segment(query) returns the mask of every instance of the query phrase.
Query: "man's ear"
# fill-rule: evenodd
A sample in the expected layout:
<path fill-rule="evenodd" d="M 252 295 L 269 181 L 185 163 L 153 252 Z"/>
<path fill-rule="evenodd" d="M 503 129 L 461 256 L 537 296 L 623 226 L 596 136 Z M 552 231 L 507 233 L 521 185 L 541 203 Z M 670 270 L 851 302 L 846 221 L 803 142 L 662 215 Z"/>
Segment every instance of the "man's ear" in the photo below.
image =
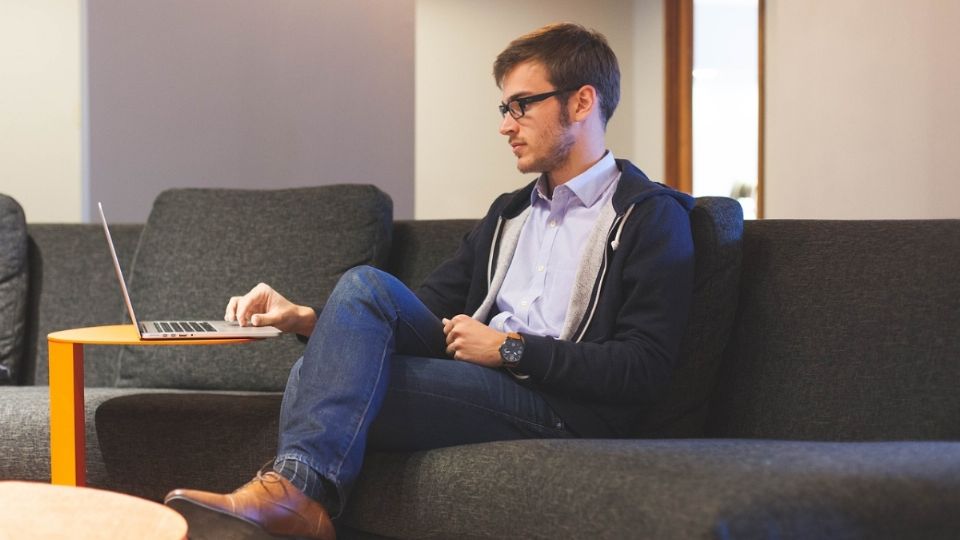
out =
<path fill-rule="evenodd" d="M 584 85 L 577 90 L 570 101 L 571 107 L 571 117 L 573 121 L 580 122 L 585 120 L 595 109 L 599 107 L 599 101 L 596 89 L 591 85 Z"/>

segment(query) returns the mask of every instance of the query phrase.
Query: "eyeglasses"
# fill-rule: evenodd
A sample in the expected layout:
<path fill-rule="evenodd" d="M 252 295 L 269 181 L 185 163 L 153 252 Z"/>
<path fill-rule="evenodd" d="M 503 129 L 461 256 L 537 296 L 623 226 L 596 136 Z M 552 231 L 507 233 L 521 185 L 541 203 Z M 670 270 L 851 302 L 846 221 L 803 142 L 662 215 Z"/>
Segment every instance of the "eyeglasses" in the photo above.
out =
<path fill-rule="evenodd" d="M 535 95 L 517 98 L 511 100 L 506 103 L 500 103 L 499 110 L 503 118 L 509 112 L 514 119 L 519 119 L 525 115 L 526 107 L 530 104 L 542 101 L 551 97 L 576 90 L 577 89 L 564 89 Z"/>

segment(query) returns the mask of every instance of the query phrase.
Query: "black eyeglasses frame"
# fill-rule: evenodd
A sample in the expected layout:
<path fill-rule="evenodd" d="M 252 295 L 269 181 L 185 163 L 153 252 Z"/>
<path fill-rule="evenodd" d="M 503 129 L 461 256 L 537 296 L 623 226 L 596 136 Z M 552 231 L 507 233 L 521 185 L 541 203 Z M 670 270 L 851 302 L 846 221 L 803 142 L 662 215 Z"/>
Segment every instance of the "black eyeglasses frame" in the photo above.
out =
<path fill-rule="evenodd" d="M 501 102 L 499 105 L 499 110 L 503 118 L 509 112 L 514 119 L 518 119 L 524 116 L 526 111 L 526 107 L 530 104 L 542 101 L 561 94 L 577 91 L 577 87 L 572 89 L 564 89 L 528 96 L 521 97 L 510 100 L 506 103 Z M 510 106 L 512 103 L 516 103 L 519 110 L 519 114 L 515 114 L 513 110 Z"/>

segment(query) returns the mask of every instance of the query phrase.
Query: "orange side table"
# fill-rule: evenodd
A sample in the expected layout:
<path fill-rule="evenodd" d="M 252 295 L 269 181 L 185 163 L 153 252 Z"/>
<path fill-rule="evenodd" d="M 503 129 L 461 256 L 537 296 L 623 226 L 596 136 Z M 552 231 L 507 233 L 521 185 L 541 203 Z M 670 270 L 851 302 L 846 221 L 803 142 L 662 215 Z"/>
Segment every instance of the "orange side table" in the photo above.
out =
<path fill-rule="evenodd" d="M 212 339 L 141 340 L 134 326 L 130 324 L 71 329 L 48 334 L 49 381 L 50 401 L 50 426 L 51 480 L 53 484 L 81 486 L 86 485 L 84 374 L 83 359 L 83 345 L 126 345 L 151 346 L 236 344 L 257 341 L 250 338 Z"/>

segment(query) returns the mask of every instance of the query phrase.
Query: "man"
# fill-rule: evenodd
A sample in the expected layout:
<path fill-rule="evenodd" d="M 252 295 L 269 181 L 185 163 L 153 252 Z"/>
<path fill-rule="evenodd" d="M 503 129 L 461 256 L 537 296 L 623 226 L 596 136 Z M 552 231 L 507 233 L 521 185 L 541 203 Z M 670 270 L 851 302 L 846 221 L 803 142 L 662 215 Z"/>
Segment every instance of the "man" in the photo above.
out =
<path fill-rule="evenodd" d="M 224 537 L 230 529 L 258 529 L 274 535 L 335 538 L 329 515 L 340 512 L 360 471 L 366 446 L 407 451 L 495 440 L 546 437 L 621 437 L 634 435 L 634 425 L 669 379 L 687 317 L 692 290 L 693 252 L 688 215 L 692 198 L 652 182 L 629 162 L 615 160 L 605 145 L 605 128 L 619 100 L 619 67 L 604 37 L 572 23 L 547 26 L 514 40 L 496 59 L 493 73 L 502 93 L 500 133 L 507 138 L 521 172 L 542 172 L 536 182 L 496 199 L 484 219 L 465 237 L 455 256 L 436 269 L 415 294 L 390 275 L 365 266 L 346 272 L 321 310 L 293 304 L 264 283 L 228 303 L 225 317 L 245 325 L 269 325 L 310 337 L 305 353 L 292 370 L 282 403 L 278 454 L 272 468 L 228 496 L 180 489 L 168 495 L 167 503 L 186 515 L 195 534 L 210 526 Z"/>

